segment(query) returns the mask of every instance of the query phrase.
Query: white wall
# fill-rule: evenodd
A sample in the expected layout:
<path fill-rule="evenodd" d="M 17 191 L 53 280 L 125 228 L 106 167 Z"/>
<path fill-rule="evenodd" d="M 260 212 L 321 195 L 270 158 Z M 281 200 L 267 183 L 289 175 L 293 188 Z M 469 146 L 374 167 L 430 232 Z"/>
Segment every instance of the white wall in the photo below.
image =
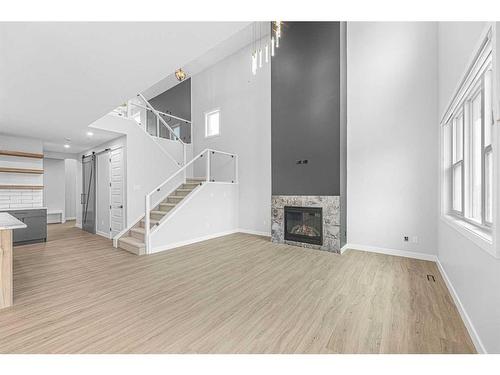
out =
<path fill-rule="evenodd" d="M 0 209 L 42 207 L 43 191 L 38 189 L 31 190 L 7 189 L 0 189 Z M 17 151 L 36 153 L 42 153 L 43 146 L 41 141 L 37 139 L 8 136 L 0 133 L 0 150 Z M 0 185 L 43 185 L 44 181 L 43 174 L 0 173 Z M 24 168 L 43 169 L 43 159 L 39 159 L 19 157 L 5 156 L 0 155 L 0 167 L 13 168 Z"/>
<path fill-rule="evenodd" d="M 119 142 L 126 145 L 125 155 L 126 203 L 126 211 L 127 225 L 131 224 L 144 214 L 145 206 L 145 196 L 158 186 L 180 168 L 173 160 L 166 155 L 164 149 L 158 144 L 143 130 L 133 120 L 111 115 L 106 115 L 89 126 L 101 129 L 112 131 L 118 134 L 125 134 L 124 137 L 119 138 Z M 108 147 L 113 143 L 109 143 L 93 148 L 98 151 Z"/>
<path fill-rule="evenodd" d="M 271 199 L 271 89 L 270 64 L 265 64 L 254 77 L 250 69 L 250 60 L 251 52 L 249 48 L 245 48 L 221 61 L 204 71 L 192 77 L 192 87 L 193 155 L 196 155 L 205 148 L 209 148 L 239 154 L 239 227 L 244 230 L 269 234 L 271 213 L 270 203 Z M 204 112 L 220 107 L 221 113 L 221 136 L 207 139 L 204 136 Z"/>
<path fill-rule="evenodd" d="M 157 252 L 184 245 L 235 232 L 238 228 L 238 186 L 231 184 L 206 183 L 200 187 L 194 192 L 192 196 L 183 201 L 177 212 L 172 212 L 172 219 L 168 218 L 158 227 L 152 232 L 151 239 L 152 252 Z"/>
<path fill-rule="evenodd" d="M 347 28 L 347 105 L 348 129 L 347 152 L 347 220 L 347 243 L 430 254 L 437 254 L 438 178 L 438 130 L 436 126 L 437 110 L 437 24 L 421 22 L 394 23 L 390 22 L 349 22 Z M 410 237 L 410 242 L 402 241 L 405 235 Z M 416 235 L 418 243 L 411 242 Z"/>
<path fill-rule="evenodd" d="M 76 179 L 77 165 L 77 161 L 74 159 L 64 159 L 65 167 L 65 215 L 66 219 L 74 219 L 76 216 L 77 192 Z"/>
<path fill-rule="evenodd" d="M 440 219 L 439 225 L 438 258 L 457 294 L 466 312 L 484 350 L 490 353 L 500 353 L 500 259 L 496 259 L 446 223 Z M 475 51 L 474 50 L 485 27 L 486 23 L 451 22 L 439 23 L 438 33 L 439 37 L 439 116 L 441 117 L 452 97 L 462 78 Z"/>
<path fill-rule="evenodd" d="M 60 211 L 65 212 L 65 161 L 61 159 L 56 159 L 44 158 L 44 202 L 47 209 L 47 213 L 54 211 Z"/>

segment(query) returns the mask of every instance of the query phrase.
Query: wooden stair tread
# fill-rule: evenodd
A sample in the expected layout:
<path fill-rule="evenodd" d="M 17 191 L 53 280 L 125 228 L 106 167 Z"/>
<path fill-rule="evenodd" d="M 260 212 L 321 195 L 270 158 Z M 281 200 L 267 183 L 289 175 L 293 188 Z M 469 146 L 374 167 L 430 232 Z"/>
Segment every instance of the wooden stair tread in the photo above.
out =
<path fill-rule="evenodd" d="M 43 169 L 36 169 L 18 168 L 0 167 L 0 172 L 7 173 L 17 173 L 36 174 L 42 174 L 44 173 Z"/>
<path fill-rule="evenodd" d="M 150 224 L 153 224 L 154 225 L 159 223 L 159 220 L 153 219 L 150 218 Z M 145 219 L 142 219 L 141 222 L 142 223 L 144 224 L 145 223 Z"/>
<path fill-rule="evenodd" d="M 201 182 L 206 181 L 206 178 L 187 178 L 186 181 L 194 181 L 195 183 L 197 182 Z"/>
<path fill-rule="evenodd" d="M 122 237 L 118 240 L 138 248 L 144 248 L 145 246 L 144 242 L 142 242 L 139 240 L 133 237 L 129 236 L 125 237 Z"/>
<path fill-rule="evenodd" d="M 169 212 L 167 211 L 153 210 L 149 213 L 154 214 L 165 215 Z M 150 221 L 151 223 L 151 220 Z"/>
<path fill-rule="evenodd" d="M 145 228 L 141 227 L 134 227 L 136 228 L 132 228 L 131 231 L 134 232 L 141 234 L 145 234 Z"/>

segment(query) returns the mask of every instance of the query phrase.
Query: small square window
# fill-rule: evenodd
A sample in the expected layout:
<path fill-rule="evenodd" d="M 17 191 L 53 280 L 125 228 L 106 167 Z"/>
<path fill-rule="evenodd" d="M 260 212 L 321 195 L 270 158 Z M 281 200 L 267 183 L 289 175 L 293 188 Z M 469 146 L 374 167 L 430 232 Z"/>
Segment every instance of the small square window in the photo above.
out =
<path fill-rule="evenodd" d="M 212 137 L 220 135 L 220 111 L 221 110 L 218 109 L 208 112 L 205 113 L 205 137 Z"/>

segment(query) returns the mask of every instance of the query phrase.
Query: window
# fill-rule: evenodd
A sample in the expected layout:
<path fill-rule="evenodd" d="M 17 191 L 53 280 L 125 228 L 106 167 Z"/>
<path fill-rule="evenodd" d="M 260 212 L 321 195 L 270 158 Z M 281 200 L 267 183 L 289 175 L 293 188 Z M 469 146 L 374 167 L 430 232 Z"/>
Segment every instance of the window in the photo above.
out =
<path fill-rule="evenodd" d="M 169 132 L 169 139 L 174 140 L 181 139 L 180 136 L 180 124 L 178 123 L 173 125 L 172 124 L 171 128 L 173 132 Z"/>
<path fill-rule="evenodd" d="M 485 229 L 491 227 L 493 219 L 493 172 L 492 127 L 493 123 L 492 102 L 492 75 L 491 48 L 484 55 L 480 55 L 474 65 L 476 67 L 465 82 L 466 86 L 461 88 L 456 97 L 452 110 L 448 112 L 448 121 L 446 125 L 451 128 L 450 151 L 448 168 L 451 191 L 449 199 L 450 214 L 475 226 Z"/>
<path fill-rule="evenodd" d="M 205 137 L 212 137 L 220 135 L 220 111 L 221 110 L 218 109 L 205 113 Z"/>

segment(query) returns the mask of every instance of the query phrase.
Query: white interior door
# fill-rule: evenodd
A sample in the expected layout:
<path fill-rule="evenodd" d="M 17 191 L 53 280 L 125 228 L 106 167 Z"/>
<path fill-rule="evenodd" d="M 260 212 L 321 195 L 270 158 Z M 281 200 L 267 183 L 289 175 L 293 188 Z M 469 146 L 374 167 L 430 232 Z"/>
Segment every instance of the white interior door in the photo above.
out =
<path fill-rule="evenodd" d="M 110 164 L 108 152 L 97 154 L 96 191 L 96 233 L 107 238 L 110 238 L 110 209 L 109 211 L 110 203 L 109 185 L 110 177 Z"/>
<path fill-rule="evenodd" d="M 124 162 L 123 147 L 110 151 L 110 219 L 111 237 L 113 237 L 124 229 L 125 225 L 124 193 Z"/>

